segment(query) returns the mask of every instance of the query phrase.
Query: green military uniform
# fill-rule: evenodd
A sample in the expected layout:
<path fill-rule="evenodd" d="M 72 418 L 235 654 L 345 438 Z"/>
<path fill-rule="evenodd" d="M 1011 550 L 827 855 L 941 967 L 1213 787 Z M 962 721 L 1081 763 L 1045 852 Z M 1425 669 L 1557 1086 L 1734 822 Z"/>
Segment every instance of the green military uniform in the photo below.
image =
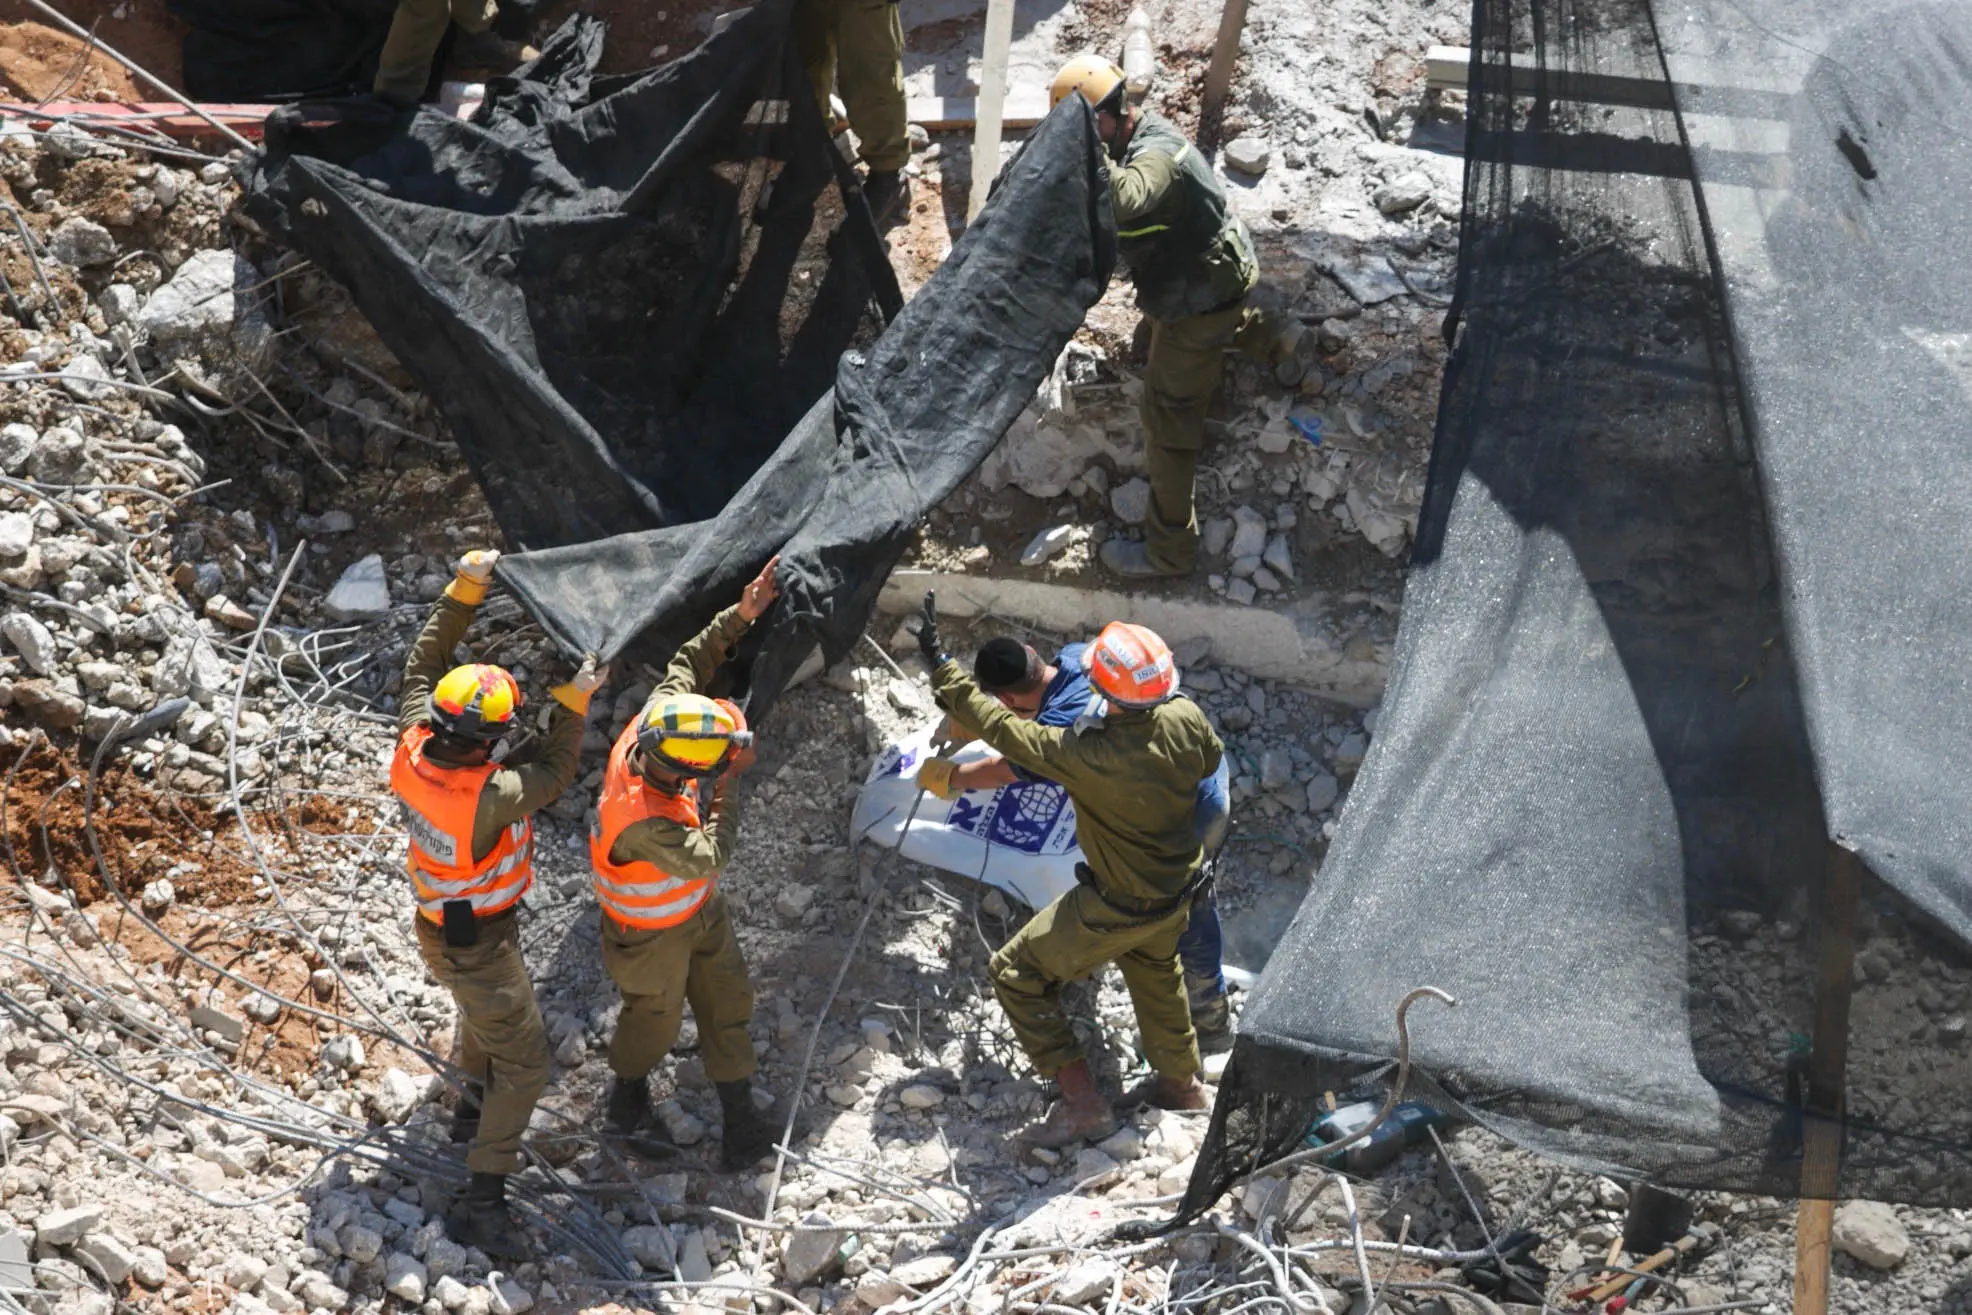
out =
<path fill-rule="evenodd" d="M 994 988 L 1023 1048 L 1043 1077 L 1051 1077 L 1079 1056 L 1079 1047 L 1057 1001 L 1062 983 L 1087 976 L 1105 962 L 1116 962 L 1130 991 L 1148 1059 L 1158 1073 L 1182 1081 L 1201 1068 L 1176 947 L 1190 915 L 1185 892 L 1203 858 L 1193 819 L 1198 781 L 1214 769 L 1224 748 L 1201 710 L 1186 699 L 1174 699 L 1145 710 L 1111 706 L 1101 727 L 1078 731 L 1026 722 L 980 691 L 960 665 L 948 659 L 939 665 L 932 679 L 938 703 L 1008 761 L 1063 785 L 1076 807 L 1079 842 L 1094 878 L 1037 913 L 991 960 Z"/>
<path fill-rule="evenodd" d="M 1154 113 L 1140 112 L 1123 148 L 1122 164 L 1109 169 L 1121 259 L 1134 281 L 1138 304 L 1151 325 L 1151 342 L 1141 402 L 1151 500 L 1146 544 L 1153 565 L 1178 574 L 1195 566 L 1198 539 L 1193 488 L 1198 453 L 1203 443 L 1205 415 L 1221 377 L 1224 351 L 1271 336 L 1265 318 L 1242 305 L 1257 281 L 1257 259 L 1244 223 L 1229 210 L 1225 194 L 1205 159 L 1169 121 Z"/>
<path fill-rule="evenodd" d="M 688 1002 L 697 1021 L 707 1077 L 716 1084 L 749 1079 L 758 1067 L 749 1032 L 754 1000 L 748 972 L 722 894 L 716 890 L 684 923 L 662 929 L 626 928 L 605 913 L 601 923 L 604 967 L 623 995 L 623 1006 L 610 1047 L 611 1071 L 622 1080 L 642 1080 L 675 1045 Z M 697 829 L 667 818 L 648 818 L 626 828 L 609 849 L 612 862 L 649 862 L 670 876 L 691 880 L 715 880 L 731 860 L 738 829 L 738 798 L 723 780 L 712 789 Z M 678 694 L 703 692 L 750 626 L 735 605 L 720 613 L 706 629 L 678 650 L 646 707 Z"/>
<path fill-rule="evenodd" d="M 431 77 L 431 62 L 451 22 L 467 33 L 486 32 L 499 13 L 495 0 L 399 0 L 379 58 L 378 70 L 373 86 L 374 93 L 408 105 L 421 100 Z"/>
<path fill-rule="evenodd" d="M 795 40 L 825 121 L 829 115 L 829 95 L 838 81 L 849 120 L 861 145 L 862 156 L 872 172 L 901 170 L 909 158 L 907 109 L 901 64 L 903 33 L 897 0 L 797 0 L 793 17 Z"/>
<path fill-rule="evenodd" d="M 482 1091 L 479 1129 L 466 1158 L 472 1171 L 505 1175 L 518 1171 L 520 1141 L 549 1075 L 551 1051 L 519 944 L 517 909 L 478 920 L 476 944 L 462 948 L 446 945 L 443 928 L 426 917 L 413 915 L 421 956 L 435 979 L 452 993 L 459 1015 L 460 1038 L 455 1062 Z M 477 861 L 491 852 L 505 829 L 557 799 L 574 780 L 586 719 L 555 703 L 544 746 L 532 761 L 505 766 L 486 779 L 474 814 L 473 855 Z M 469 627 L 475 608 L 449 595 L 441 598 L 411 650 L 400 691 L 400 731 L 427 722 L 430 691 L 451 666 L 451 654 Z"/>

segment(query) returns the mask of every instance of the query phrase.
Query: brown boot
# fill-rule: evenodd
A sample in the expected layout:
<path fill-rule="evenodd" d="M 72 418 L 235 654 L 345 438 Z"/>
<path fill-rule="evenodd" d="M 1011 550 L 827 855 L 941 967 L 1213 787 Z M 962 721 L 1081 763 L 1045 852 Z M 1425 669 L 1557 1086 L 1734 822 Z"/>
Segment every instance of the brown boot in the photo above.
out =
<path fill-rule="evenodd" d="M 1169 1111 L 1188 1112 L 1206 1110 L 1210 1105 L 1209 1092 L 1195 1074 L 1181 1080 L 1161 1074 L 1155 1074 L 1131 1090 L 1126 1099 L 1130 1108 L 1146 1105 Z"/>
<path fill-rule="evenodd" d="M 1085 1059 L 1077 1059 L 1057 1074 L 1061 1094 L 1044 1120 L 1023 1130 L 1016 1138 L 1022 1148 L 1063 1148 L 1106 1137 L 1117 1129 L 1119 1122 L 1114 1110 L 1097 1088 Z"/>

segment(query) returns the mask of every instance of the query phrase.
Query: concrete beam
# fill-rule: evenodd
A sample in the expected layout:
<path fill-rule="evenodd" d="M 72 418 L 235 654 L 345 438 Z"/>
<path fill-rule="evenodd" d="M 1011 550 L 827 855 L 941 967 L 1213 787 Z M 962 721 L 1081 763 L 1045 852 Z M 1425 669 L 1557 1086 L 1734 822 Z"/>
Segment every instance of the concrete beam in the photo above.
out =
<path fill-rule="evenodd" d="M 894 570 L 879 600 L 879 610 L 894 614 L 915 612 L 927 590 L 936 590 L 940 612 L 967 618 L 989 613 L 1069 636 L 1092 634 L 1101 624 L 1117 619 L 1147 625 L 1176 649 L 1201 645 L 1212 660 L 1262 678 L 1284 682 L 1355 707 L 1367 707 L 1380 700 L 1394 645 L 1396 618 L 1366 605 L 1341 604 L 1320 596 L 1298 600 L 1277 610 L 1222 601 L 1168 597 L 1015 578 L 997 578 L 924 570 Z"/>

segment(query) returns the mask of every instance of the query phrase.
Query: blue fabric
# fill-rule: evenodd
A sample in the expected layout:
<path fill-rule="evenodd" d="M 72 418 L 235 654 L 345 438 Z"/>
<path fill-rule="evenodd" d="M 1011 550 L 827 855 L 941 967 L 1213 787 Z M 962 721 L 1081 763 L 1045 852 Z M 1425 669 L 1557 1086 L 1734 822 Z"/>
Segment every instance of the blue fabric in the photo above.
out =
<path fill-rule="evenodd" d="M 1096 694 L 1083 669 L 1083 657 L 1088 645 L 1075 642 L 1064 647 L 1053 661 L 1058 673 L 1046 688 L 1036 722 L 1040 725 L 1061 728 L 1070 727 L 1095 702 Z M 1036 781 L 1044 778 L 1019 766 L 1009 764 L 1019 781 Z"/>
<path fill-rule="evenodd" d="M 1223 994 L 1227 988 L 1222 975 L 1222 932 L 1215 896 L 1210 891 L 1194 902 L 1188 924 L 1178 943 L 1178 954 L 1186 975 L 1210 979 L 1214 984 L 1214 994 Z"/>

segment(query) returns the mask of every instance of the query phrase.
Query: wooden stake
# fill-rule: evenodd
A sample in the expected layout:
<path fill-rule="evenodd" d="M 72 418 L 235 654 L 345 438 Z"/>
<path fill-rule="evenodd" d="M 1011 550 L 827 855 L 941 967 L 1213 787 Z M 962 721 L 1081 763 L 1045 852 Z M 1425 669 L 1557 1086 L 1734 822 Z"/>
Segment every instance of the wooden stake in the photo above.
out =
<path fill-rule="evenodd" d="M 1853 851 L 1836 842 L 1830 842 L 1819 932 L 1820 969 L 1804 1123 L 1802 1173 L 1797 1228 L 1797 1254 L 1794 1293 L 1794 1315 L 1827 1314 L 1835 1198 L 1838 1190 L 1857 908 L 1862 864 Z"/>
<path fill-rule="evenodd" d="M 1201 132 L 1208 124 L 1211 132 L 1217 132 L 1238 53 L 1239 44 L 1248 7 L 1248 0 L 1224 0 L 1220 24 L 1204 87 L 1201 108 Z"/>
<path fill-rule="evenodd" d="M 997 176 L 1007 87 L 1009 54 L 1015 0 L 988 0 L 980 91 L 978 99 L 972 162 L 972 184 L 967 213 L 968 223 L 977 217 Z"/>

